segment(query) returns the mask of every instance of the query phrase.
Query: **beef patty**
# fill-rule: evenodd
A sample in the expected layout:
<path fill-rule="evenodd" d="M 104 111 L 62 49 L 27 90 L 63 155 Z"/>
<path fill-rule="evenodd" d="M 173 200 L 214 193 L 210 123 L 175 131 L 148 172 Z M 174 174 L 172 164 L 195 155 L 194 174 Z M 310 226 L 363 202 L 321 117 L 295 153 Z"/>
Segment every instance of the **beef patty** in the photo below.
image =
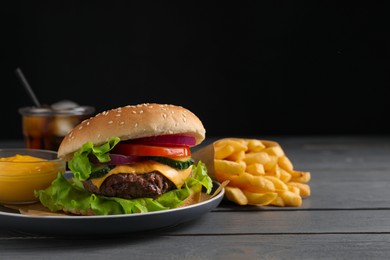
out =
<path fill-rule="evenodd" d="M 165 193 L 170 190 L 177 188 L 171 181 L 164 176 L 158 172 L 149 172 L 151 173 L 139 174 L 115 174 L 111 175 L 105 179 L 100 188 L 97 187 L 89 180 L 83 182 L 84 188 L 90 192 L 95 194 L 113 197 L 118 197 L 127 199 L 140 198 L 155 198 Z"/>

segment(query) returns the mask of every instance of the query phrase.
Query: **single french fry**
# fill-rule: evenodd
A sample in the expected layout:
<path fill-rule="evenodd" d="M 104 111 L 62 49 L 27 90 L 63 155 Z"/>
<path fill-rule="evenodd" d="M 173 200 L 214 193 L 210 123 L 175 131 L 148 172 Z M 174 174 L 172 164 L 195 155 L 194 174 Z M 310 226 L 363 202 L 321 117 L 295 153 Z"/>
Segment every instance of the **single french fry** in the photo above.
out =
<path fill-rule="evenodd" d="M 227 140 L 232 140 L 240 144 L 240 145 L 236 147 L 236 150 L 245 149 L 245 152 L 248 148 L 248 140 L 243 138 L 231 138 Z"/>
<path fill-rule="evenodd" d="M 247 167 L 247 165 L 245 161 L 242 160 L 240 161 L 235 162 L 241 164 L 244 168 L 245 170 Z"/>
<path fill-rule="evenodd" d="M 274 176 L 278 178 L 280 178 L 281 172 L 280 174 L 280 170 L 281 170 L 277 164 L 273 165 L 273 166 L 269 168 L 268 167 L 264 170 L 266 170 L 265 174 L 270 176 Z"/>
<path fill-rule="evenodd" d="M 234 153 L 234 147 L 230 145 L 223 145 L 219 146 L 215 146 L 214 151 L 214 158 L 217 159 L 223 159 L 229 156 Z"/>
<path fill-rule="evenodd" d="M 248 201 L 248 204 L 251 205 L 259 205 L 263 206 L 267 205 L 273 201 L 279 195 L 275 192 L 257 193 L 250 192 L 243 190 L 242 190 Z"/>
<path fill-rule="evenodd" d="M 295 187 L 299 189 L 299 195 L 302 196 L 310 196 L 311 194 L 311 190 L 309 185 L 305 183 L 294 182 L 290 182 L 287 184 L 289 188 L 291 187 Z"/>
<path fill-rule="evenodd" d="M 286 207 L 287 206 L 298 207 L 302 205 L 302 199 L 300 195 L 296 194 L 295 193 L 288 190 L 280 190 L 278 191 L 277 191 L 279 196 L 281 197 Z"/>
<path fill-rule="evenodd" d="M 288 190 L 288 186 L 282 181 L 278 178 L 274 176 L 269 176 L 265 175 L 267 176 L 263 176 L 267 179 L 273 182 L 274 185 L 276 190 Z"/>
<path fill-rule="evenodd" d="M 277 157 L 281 157 L 285 155 L 283 149 L 279 146 L 270 146 L 272 147 L 268 147 L 263 150 L 265 152 L 269 154 L 269 155 L 273 155 Z"/>
<path fill-rule="evenodd" d="M 251 164 L 246 166 L 246 170 L 245 171 L 251 174 L 256 175 L 263 175 L 265 174 L 265 170 L 263 165 L 259 163 L 253 163 L 255 164 Z"/>
<path fill-rule="evenodd" d="M 290 173 L 283 169 L 284 168 L 278 167 L 279 169 L 279 175 L 280 173 L 279 177 L 283 182 L 288 183 L 291 179 L 292 178 Z"/>
<path fill-rule="evenodd" d="M 270 205 L 275 206 L 284 207 L 285 205 L 285 204 L 283 200 L 281 196 L 280 198 L 279 194 L 271 203 L 270 201 Z"/>
<path fill-rule="evenodd" d="M 302 176 L 303 174 L 303 172 L 302 171 L 292 170 L 291 171 L 287 171 L 291 174 L 292 178 L 296 177 L 294 178 L 298 178 Z"/>
<path fill-rule="evenodd" d="M 245 172 L 245 166 L 239 163 L 225 160 L 214 159 L 214 168 L 215 172 L 228 174 L 235 175 L 239 175 Z"/>
<path fill-rule="evenodd" d="M 236 203 L 240 205 L 246 205 L 248 204 L 248 200 L 244 193 L 241 190 L 241 189 L 234 187 L 226 186 L 225 189 L 225 195 L 228 200 Z"/>
<path fill-rule="evenodd" d="M 300 189 L 296 186 L 287 184 L 288 190 L 298 195 L 300 195 Z"/>
<path fill-rule="evenodd" d="M 310 181 L 311 177 L 311 176 L 310 172 L 296 171 L 292 171 L 294 172 L 290 174 L 292 175 L 291 181 L 293 182 L 308 183 Z"/>
<path fill-rule="evenodd" d="M 262 140 L 262 143 L 267 147 L 265 148 L 271 147 L 275 147 L 276 145 L 276 147 L 280 146 L 279 143 L 275 142 L 276 141 L 266 140 Z"/>
<path fill-rule="evenodd" d="M 278 160 L 278 157 L 274 155 L 269 155 L 269 159 L 265 164 L 264 162 L 264 167 L 266 171 L 269 170 L 273 169 L 277 164 Z"/>
<path fill-rule="evenodd" d="M 247 144 L 247 143 L 244 139 L 234 138 L 226 138 L 215 142 L 214 144 L 216 148 L 217 147 L 225 145 L 231 145 L 234 149 L 234 151 L 241 151 L 241 150 L 245 151 L 248 149 Z"/>
<path fill-rule="evenodd" d="M 229 144 L 228 143 L 229 138 L 222 138 L 224 139 L 220 139 L 216 141 L 213 143 L 214 147 L 214 148 L 219 147 L 225 146 Z"/>
<path fill-rule="evenodd" d="M 283 156 L 278 158 L 278 164 L 280 167 L 288 172 L 292 172 L 293 170 L 293 165 L 289 158 L 287 156 Z"/>
<path fill-rule="evenodd" d="M 244 159 L 244 160 L 247 164 L 260 163 L 264 165 L 270 162 L 271 160 L 269 154 L 268 154 L 265 152 L 256 152 L 254 153 L 247 153 L 245 158 Z"/>
<path fill-rule="evenodd" d="M 215 173 L 218 181 L 221 182 L 228 180 L 230 181 L 228 185 L 228 186 L 241 188 L 251 192 L 256 192 L 260 193 L 265 192 L 275 191 L 275 187 L 273 182 L 272 181 L 267 179 L 262 176 L 255 176 L 245 172 L 242 174 L 238 176 L 239 175 L 232 175 L 216 172 Z"/>
<path fill-rule="evenodd" d="M 250 185 L 246 185 L 244 188 L 249 191 L 252 192 L 261 192 L 259 193 L 266 191 L 275 191 L 275 187 L 274 182 L 264 177 L 266 176 L 255 176 L 245 172 L 240 176 L 238 176 L 242 179 L 246 179 L 249 181 Z"/>
<path fill-rule="evenodd" d="M 239 151 L 233 153 L 225 158 L 226 160 L 238 162 L 243 161 L 243 160 L 245 157 L 245 151 L 243 150 Z"/>
<path fill-rule="evenodd" d="M 241 176 L 228 174 L 217 172 L 215 172 L 215 176 L 216 176 L 218 181 L 221 182 L 228 180 L 229 180 L 229 182 L 228 186 L 232 187 L 236 187 L 241 188 L 251 187 L 251 179 L 250 179 L 246 177 L 242 178 Z"/>
<path fill-rule="evenodd" d="M 262 151 L 265 147 L 265 146 L 262 142 L 261 140 L 253 139 L 249 139 L 247 140 L 248 142 L 248 148 L 247 152 L 257 152 Z"/>

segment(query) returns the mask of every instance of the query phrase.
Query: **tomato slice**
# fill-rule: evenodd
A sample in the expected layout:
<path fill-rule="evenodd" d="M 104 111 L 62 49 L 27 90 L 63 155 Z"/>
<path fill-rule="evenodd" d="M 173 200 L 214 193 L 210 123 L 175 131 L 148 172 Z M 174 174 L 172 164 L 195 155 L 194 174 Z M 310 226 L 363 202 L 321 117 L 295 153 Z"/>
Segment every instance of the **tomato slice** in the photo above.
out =
<path fill-rule="evenodd" d="M 114 153 L 121 154 L 129 156 L 153 156 L 172 157 L 176 158 L 177 157 L 187 157 L 191 155 L 190 147 L 186 146 L 174 147 L 166 147 L 136 144 L 118 143 L 111 152 Z"/>

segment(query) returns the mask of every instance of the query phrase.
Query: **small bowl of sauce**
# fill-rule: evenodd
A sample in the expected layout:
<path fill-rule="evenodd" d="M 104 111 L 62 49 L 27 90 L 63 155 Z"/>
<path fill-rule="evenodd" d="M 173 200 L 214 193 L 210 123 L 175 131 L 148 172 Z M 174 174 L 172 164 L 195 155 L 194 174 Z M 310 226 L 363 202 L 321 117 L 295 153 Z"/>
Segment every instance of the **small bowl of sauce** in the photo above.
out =
<path fill-rule="evenodd" d="M 36 202 L 39 200 L 35 196 L 34 191 L 47 188 L 59 173 L 64 174 L 66 169 L 66 163 L 64 160 L 57 158 L 57 152 L 49 150 L 17 148 L 15 149 L 0 149 L 0 204 L 27 204 Z"/>

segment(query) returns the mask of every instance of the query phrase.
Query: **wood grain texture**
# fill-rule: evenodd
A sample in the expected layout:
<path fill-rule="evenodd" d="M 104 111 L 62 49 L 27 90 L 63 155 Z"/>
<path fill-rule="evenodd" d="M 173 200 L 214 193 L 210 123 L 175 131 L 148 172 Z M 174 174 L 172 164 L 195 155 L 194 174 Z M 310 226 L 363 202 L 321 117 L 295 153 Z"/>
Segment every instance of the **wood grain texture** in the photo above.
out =
<path fill-rule="evenodd" d="M 358 259 L 388 259 L 390 255 L 390 137 L 339 137 L 269 137 L 269 139 L 279 142 L 296 169 L 311 172 L 311 196 L 303 199 L 303 206 L 298 208 L 239 206 L 225 200 L 215 209 L 196 220 L 163 230 L 103 237 L 58 237 L 23 234 L 8 230 L 0 230 L 0 259 L 40 259 L 45 258 L 70 259 L 116 259 L 127 257 L 134 259 Z M 207 145 L 218 138 L 209 138 L 201 145 Z"/>
<path fill-rule="evenodd" d="M 13 240 L 1 241 L 1 259 L 121 259 L 125 258 L 132 259 L 255 259 L 387 259 L 390 254 L 390 234 L 331 234 L 315 235 L 311 234 L 299 235 L 273 234 L 269 235 L 257 235 L 195 236 L 146 236 L 113 238 L 67 239 L 32 239 L 28 238 Z"/>

